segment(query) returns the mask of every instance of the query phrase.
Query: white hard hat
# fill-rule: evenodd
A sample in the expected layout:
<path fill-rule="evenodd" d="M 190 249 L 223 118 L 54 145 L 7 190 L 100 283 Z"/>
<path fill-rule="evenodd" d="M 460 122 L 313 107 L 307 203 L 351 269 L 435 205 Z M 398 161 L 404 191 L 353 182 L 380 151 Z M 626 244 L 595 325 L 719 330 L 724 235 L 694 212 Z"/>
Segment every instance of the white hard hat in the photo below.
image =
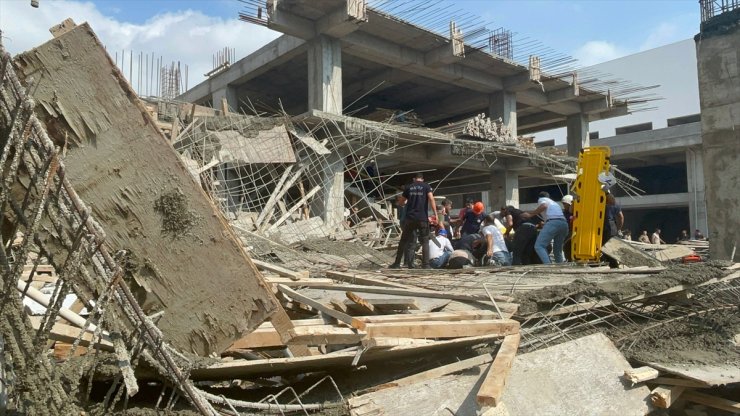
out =
<path fill-rule="evenodd" d="M 566 195 L 561 198 L 562 203 L 571 204 L 573 203 L 573 196 L 571 195 Z"/>

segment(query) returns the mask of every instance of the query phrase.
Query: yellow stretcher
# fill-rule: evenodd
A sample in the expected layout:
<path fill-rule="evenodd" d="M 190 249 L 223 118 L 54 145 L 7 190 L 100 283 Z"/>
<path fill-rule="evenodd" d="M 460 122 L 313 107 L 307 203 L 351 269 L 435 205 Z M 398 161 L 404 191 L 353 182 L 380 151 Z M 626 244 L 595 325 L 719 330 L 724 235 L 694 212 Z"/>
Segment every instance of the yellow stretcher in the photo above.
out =
<path fill-rule="evenodd" d="M 584 262 L 599 261 L 601 256 L 602 235 L 604 231 L 605 200 L 606 195 L 599 180 L 599 174 L 610 172 L 610 149 L 606 147 L 590 147 L 582 150 L 579 155 L 576 180 L 571 188 L 571 192 L 574 197 L 573 209 L 574 213 L 571 242 L 573 260 L 577 262 Z"/>

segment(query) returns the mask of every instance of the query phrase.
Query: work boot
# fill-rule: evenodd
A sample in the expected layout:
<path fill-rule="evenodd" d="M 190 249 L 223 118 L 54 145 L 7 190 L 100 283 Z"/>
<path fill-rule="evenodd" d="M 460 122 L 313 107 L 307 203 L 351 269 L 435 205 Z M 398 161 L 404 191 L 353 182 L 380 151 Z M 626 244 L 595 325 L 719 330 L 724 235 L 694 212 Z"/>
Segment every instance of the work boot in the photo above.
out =
<path fill-rule="evenodd" d="M 401 268 L 399 263 L 394 263 L 390 265 L 389 264 L 388 269 L 399 269 Z"/>

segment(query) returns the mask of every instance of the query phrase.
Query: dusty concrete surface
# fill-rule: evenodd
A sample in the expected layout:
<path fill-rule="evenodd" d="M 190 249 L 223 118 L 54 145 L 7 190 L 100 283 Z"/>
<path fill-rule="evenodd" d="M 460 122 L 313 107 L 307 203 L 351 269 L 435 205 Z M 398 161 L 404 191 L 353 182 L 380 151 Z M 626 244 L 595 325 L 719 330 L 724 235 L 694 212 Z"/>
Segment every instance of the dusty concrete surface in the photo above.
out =
<path fill-rule="evenodd" d="M 517 302 L 520 303 L 519 314 L 527 314 L 539 311 L 548 311 L 555 305 L 568 297 L 577 298 L 585 296 L 590 298 L 607 299 L 618 301 L 642 294 L 656 294 L 669 288 L 681 285 L 695 285 L 714 278 L 719 278 L 729 273 L 722 269 L 725 263 L 713 262 L 680 265 L 674 265 L 655 275 L 651 275 L 594 282 L 583 279 L 579 279 L 567 285 L 547 287 L 542 289 L 530 291 L 517 296 Z"/>
<path fill-rule="evenodd" d="M 714 259 L 730 259 L 734 252 L 736 260 L 740 254 L 740 195 L 737 190 L 740 189 L 740 87 L 740 10 L 734 10 L 718 16 L 702 24 L 702 33 L 696 36 L 696 43 L 701 114 L 703 163 L 706 186 L 707 215 L 710 219 L 709 224 L 710 256 Z"/>
<path fill-rule="evenodd" d="M 511 416 L 550 415 L 646 415 L 651 409 L 648 397 L 651 391 L 645 385 L 632 387 L 623 384 L 621 378 L 625 369 L 632 368 L 622 355 L 605 335 L 599 333 L 534 352 L 516 356 L 506 386 L 502 400 Z"/>
<path fill-rule="evenodd" d="M 106 231 L 109 245 L 116 251 L 123 250 L 137 260 L 129 269 L 129 280 L 150 313 L 160 310 L 166 311 L 159 324 L 167 339 L 178 349 L 204 355 L 225 349 L 243 333 L 265 320 L 276 307 L 257 270 L 242 250 L 213 205 L 191 177 L 109 57 L 88 25 L 84 24 L 63 35 L 17 57 L 15 63 L 21 75 L 35 80 L 32 90 L 39 118 L 46 123 L 53 140 L 67 148 L 65 160 L 68 178 Z"/>

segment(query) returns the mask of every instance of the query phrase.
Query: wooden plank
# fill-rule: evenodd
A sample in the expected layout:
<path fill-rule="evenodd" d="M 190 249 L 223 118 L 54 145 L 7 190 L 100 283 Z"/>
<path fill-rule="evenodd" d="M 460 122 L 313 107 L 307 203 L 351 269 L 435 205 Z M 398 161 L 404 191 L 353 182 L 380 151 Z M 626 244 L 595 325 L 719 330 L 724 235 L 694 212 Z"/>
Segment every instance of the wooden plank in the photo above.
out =
<path fill-rule="evenodd" d="M 273 192 L 273 193 L 263 209 L 266 214 L 266 216 L 262 218 L 260 223 L 260 218 L 255 222 L 260 232 L 264 232 L 268 226 L 273 214 L 274 207 L 283 197 L 297 180 L 298 180 L 305 170 L 305 166 L 300 166 L 296 172 L 283 184 L 282 188 L 278 187 L 274 189 L 278 192 Z"/>
<path fill-rule="evenodd" d="M 305 279 L 303 278 L 296 280 L 290 278 L 280 277 L 269 277 L 269 276 L 264 279 L 269 283 L 277 285 L 281 284 L 285 285 L 289 287 L 313 287 L 318 285 L 322 285 L 333 284 L 330 279 L 317 278 L 313 278 Z"/>
<path fill-rule="evenodd" d="M 317 185 L 312 189 L 304 196 L 290 208 L 279 218 L 266 229 L 265 232 L 269 232 L 273 230 L 279 226 L 283 223 L 296 211 L 320 190 L 321 190 L 321 187 Z"/>
<path fill-rule="evenodd" d="M 493 335 L 504 336 L 519 332 L 519 322 L 508 319 L 493 319 L 487 320 L 448 322 L 431 321 L 419 322 L 403 322 L 373 323 L 365 325 L 365 330 L 370 337 L 428 338 L 454 338 L 484 335 Z"/>
<path fill-rule="evenodd" d="M 281 336 L 274 328 L 259 328 L 246 335 L 233 343 L 227 350 L 242 349 L 273 347 L 277 347 L 285 345 Z M 292 331 L 294 328 L 288 331 Z"/>
<path fill-rule="evenodd" d="M 80 334 L 81 329 L 73 326 L 58 322 L 55 322 L 49 334 L 49 339 L 69 343 L 73 343 Z M 113 351 L 113 347 L 112 343 L 108 341 L 107 337 L 104 333 L 102 342 L 99 343 L 95 343 L 95 347 L 108 351 Z M 90 346 L 93 341 L 93 334 L 87 331 L 82 337 L 79 345 L 86 347 Z M 28 316 L 34 330 L 38 330 L 40 327 L 42 317 L 38 316 Z"/>
<path fill-rule="evenodd" d="M 652 402 L 656 407 L 665 409 L 671 407 L 675 401 L 679 398 L 686 388 L 682 386 L 659 386 L 652 390 L 650 397 Z"/>
<path fill-rule="evenodd" d="M 505 337 L 499 349 L 477 394 L 476 399 L 479 407 L 496 407 L 501 401 L 503 395 L 506 382 L 520 342 L 520 334 L 516 333 Z"/>
<path fill-rule="evenodd" d="M 328 286 L 318 285 L 314 287 L 326 290 L 336 290 L 378 294 L 419 297 L 437 299 L 443 299 L 463 301 L 489 301 L 488 295 L 444 292 L 420 289 L 411 289 L 387 287 L 360 286 L 356 285 L 336 285 Z M 518 304 L 509 303 L 503 302 L 497 302 L 502 311 L 514 311 L 518 308 Z"/>
<path fill-rule="evenodd" d="M 367 277 L 354 273 L 350 273 L 334 271 L 327 271 L 325 277 L 348 283 L 368 286 L 391 287 L 402 289 L 413 289 L 413 287 L 388 281 Z"/>
<path fill-rule="evenodd" d="M 351 328 L 333 326 L 331 325 L 324 325 L 322 326 L 306 326 L 296 327 L 290 331 L 291 337 L 289 344 L 317 345 L 332 344 L 357 344 L 367 335 L 363 332 L 359 332 Z"/>
<path fill-rule="evenodd" d="M 420 310 L 415 298 L 386 298 L 382 299 L 374 298 L 363 298 L 365 302 L 366 302 L 374 308 L 372 309 L 389 310 Z M 345 300 L 346 304 L 352 302 L 348 300 Z"/>
<path fill-rule="evenodd" d="M 298 272 L 270 263 L 262 261 L 256 259 L 252 259 L 252 262 L 256 265 L 259 270 L 265 271 L 269 271 L 277 274 L 283 277 L 287 277 L 293 280 L 308 279 L 309 277 L 309 271 L 302 271 Z"/>
<path fill-rule="evenodd" d="M 344 313 L 348 313 L 348 305 L 347 305 L 339 299 L 333 298 L 331 299 L 330 300 L 330 304 L 337 310 Z"/>
<path fill-rule="evenodd" d="M 682 396 L 682 398 L 688 401 L 700 404 L 717 409 L 723 410 L 735 414 L 740 414 L 740 402 L 739 402 L 717 397 L 702 393 L 693 391 L 685 391 Z"/>
<path fill-rule="evenodd" d="M 368 389 L 360 393 L 382 390 L 386 388 L 403 386 L 421 382 L 462 371 L 476 366 L 480 366 L 491 362 L 493 359 L 492 355 L 487 353 L 474 357 L 438 367 L 409 376 L 394 380 Z"/>
<path fill-rule="evenodd" d="M 656 384 L 674 386 L 681 386 L 691 388 L 710 388 L 711 385 L 701 382 L 693 380 L 687 379 L 668 377 L 658 377 L 651 380 L 649 382 Z"/>
<path fill-rule="evenodd" d="M 384 315 L 368 317 L 359 317 L 353 318 L 352 326 L 358 329 L 364 329 L 368 323 L 405 322 L 428 321 L 461 321 L 485 319 L 493 319 L 498 316 L 496 312 L 484 310 L 474 310 L 472 311 L 438 312 L 404 314 L 388 315 Z"/>
<path fill-rule="evenodd" d="M 352 325 L 353 319 L 352 317 L 344 313 L 329 307 L 315 300 L 301 294 L 291 289 L 284 285 L 278 285 L 278 290 L 285 295 L 296 301 L 303 303 L 319 311 L 324 314 L 336 319 L 339 321 Z"/>
<path fill-rule="evenodd" d="M 279 335 L 282 343 L 287 345 L 290 339 L 290 330 L 294 328 L 294 325 L 287 313 L 277 301 L 277 311 L 269 318 L 274 328 Z M 311 351 L 304 345 L 289 345 L 288 349 L 295 357 L 306 357 L 312 355 Z"/>
<path fill-rule="evenodd" d="M 389 348 L 401 346 L 422 345 L 433 344 L 435 341 L 431 340 L 407 338 L 381 337 L 377 337 L 375 338 L 366 338 L 362 340 L 363 347 L 367 349 L 380 348 Z"/>
<path fill-rule="evenodd" d="M 236 360 L 220 363 L 204 368 L 194 368 L 191 372 L 191 380 L 224 380 L 246 378 L 260 375 L 273 376 L 283 374 L 292 374 L 326 370 L 326 368 L 341 369 L 347 369 L 351 368 L 357 352 L 336 352 L 317 356 L 266 359 L 262 360 Z M 360 365 L 368 364 L 385 365 L 386 360 L 410 357 L 417 357 L 421 354 L 445 351 L 479 343 L 496 338 L 496 336 L 484 335 L 484 336 L 460 338 L 443 341 L 438 341 L 425 345 L 414 345 L 370 350 L 364 353 L 359 361 Z"/>
<path fill-rule="evenodd" d="M 358 295 L 348 290 L 345 295 L 351 303 L 347 304 L 348 307 L 352 307 L 360 311 L 361 314 L 368 315 L 374 315 L 376 312 L 374 306 Z"/>
<path fill-rule="evenodd" d="M 651 367 L 647 366 L 641 366 L 643 367 L 633 368 L 624 371 L 624 378 L 629 381 L 633 384 L 635 384 L 655 379 L 655 378 L 659 377 L 659 371 Z"/>
<path fill-rule="evenodd" d="M 278 198 L 282 197 L 282 193 L 283 186 L 290 175 L 295 165 L 289 165 L 283 172 L 273 192 L 260 213 L 254 223 L 259 230 L 264 221 L 269 221 L 267 217 L 271 217 L 273 210 Z M 301 175 L 300 174 L 296 175 L 296 177 Z"/>

